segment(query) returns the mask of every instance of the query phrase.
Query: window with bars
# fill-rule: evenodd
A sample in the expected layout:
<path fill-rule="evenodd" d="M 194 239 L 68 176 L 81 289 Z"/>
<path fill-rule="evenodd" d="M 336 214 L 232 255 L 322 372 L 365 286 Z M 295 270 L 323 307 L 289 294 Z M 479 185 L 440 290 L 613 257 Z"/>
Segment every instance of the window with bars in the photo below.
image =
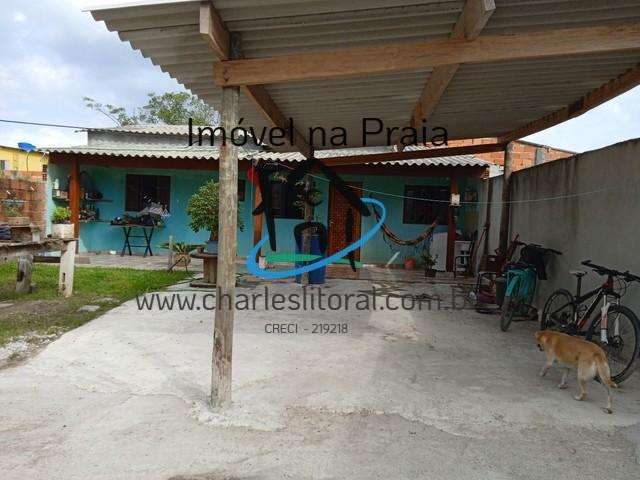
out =
<path fill-rule="evenodd" d="M 149 203 L 153 202 L 162 204 L 168 211 L 170 208 L 170 190 L 171 180 L 170 176 L 126 174 L 125 202 L 125 210 L 129 212 L 137 212 L 145 208 Z"/>
<path fill-rule="evenodd" d="M 419 185 L 417 186 L 405 186 L 404 192 L 403 217 L 403 223 L 408 224 L 421 224 L 428 225 L 437 219 L 439 225 L 447 224 L 447 217 L 450 198 L 450 187 L 445 186 Z"/>

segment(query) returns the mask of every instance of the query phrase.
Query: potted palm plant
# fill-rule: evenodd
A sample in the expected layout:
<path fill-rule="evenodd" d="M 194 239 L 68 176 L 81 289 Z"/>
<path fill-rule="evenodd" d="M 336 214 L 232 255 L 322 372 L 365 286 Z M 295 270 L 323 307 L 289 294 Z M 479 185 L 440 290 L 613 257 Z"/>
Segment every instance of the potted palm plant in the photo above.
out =
<path fill-rule="evenodd" d="M 196 234 L 201 230 L 210 232 L 209 240 L 207 242 L 206 253 L 217 253 L 218 249 L 219 206 L 219 183 L 213 180 L 210 180 L 198 189 L 190 198 L 187 207 L 187 212 L 191 219 L 190 226 Z M 244 224 L 239 214 L 237 221 L 239 231 L 244 231 Z M 240 215 L 240 208 L 238 212 Z"/>
<path fill-rule="evenodd" d="M 424 266 L 425 272 L 425 277 L 436 277 L 436 271 L 434 267 L 437 262 L 437 255 L 431 256 L 428 250 L 423 250 L 421 253 L 421 258 Z"/>
<path fill-rule="evenodd" d="M 201 245 L 197 244 L 191 244 L 184 242 L 175 242 L 171 244 L 166 242 L 158 246 L 161 248 L 171 250 L 173 257 L 173 262 L 174 266 L 183 266 L 187 268 L 191 261 L 190 253 L 195 250 Z"/>
<path fill-rule="evenodd" d="M 71 212 L 69 207 L 58 206 L 54 210 L 51 217 L 52 223 L 52 229 L 51 236 L 55 238 L 74 238 L 74 226 L 71 222 Z"/>

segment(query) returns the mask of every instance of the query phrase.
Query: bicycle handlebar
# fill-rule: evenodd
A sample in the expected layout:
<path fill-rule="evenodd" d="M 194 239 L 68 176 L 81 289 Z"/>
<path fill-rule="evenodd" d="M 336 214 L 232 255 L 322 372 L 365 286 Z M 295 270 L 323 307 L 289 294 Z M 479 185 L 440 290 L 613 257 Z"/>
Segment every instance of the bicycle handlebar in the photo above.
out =
<path fill-rule="evenodd" d="M 512 242 L 519 246 L 527 246 L 532 247 L 544 252 L 545 253 L 552 253 L 558 255 L 562 255 L 562 252 L 551 248 L 542 247 L 541 245 L 532 243 L 528 244 L 524 242 L 517 240 L 515 240 Z"/>
<path fill-rule="evenodd" d="M 640 282 L 640 276 L 632 274 L 628 271 L 623 272 L 600 265 L 595 264 L 590 261 L 592 260 L 586 260 L 580 263 L 583 265 L 588 267 L 592 269 L 597 273 L 601 275 L 609 275 L 618 277 L 622 277 L 625 281 L 630 282 L 637 281 L 635 282 Z"/>

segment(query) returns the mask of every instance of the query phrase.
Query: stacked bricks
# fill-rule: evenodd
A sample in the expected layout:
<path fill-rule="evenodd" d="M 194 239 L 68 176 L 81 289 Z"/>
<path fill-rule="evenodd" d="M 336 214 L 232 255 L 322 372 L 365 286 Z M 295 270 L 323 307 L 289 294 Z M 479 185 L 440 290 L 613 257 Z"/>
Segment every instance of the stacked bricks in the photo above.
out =
<path fill-rule="evenodd" d="M 536 163 L 536 155 L 538 155 L 539 161 L 538 163 L 542 163 L 572 156 L 574 153 L 546 146 L 538 145 L 526 142 L 514 141 L 513 158 L 512 170 L 515 171 L 534 166 Z M 448 142 L 448 146 L 461 146 L 496 143 L 497 138 L 479 138 L 481 139 L 463 140 L 452 140 Z M 493 153 L 473 154 L 477 157 L 500 166 L 504 165 L 504 152 L 491 152 Z"/>
<path fill-rule="evenodd" d="M 45 219 L 46 205 L 45 182 L 40 179 L 36 179 L 27 177 L 16 177 L 12 175 L 0 176 L 0 223 L 10 223 L 6 213 L 6 199 L 23 200 L 23 204 L 16 207 L 21 210 L 18 216 L 24 217 L 28 217 L 33 225 L 39 228 L 44 235 L 45 228 Z"/>

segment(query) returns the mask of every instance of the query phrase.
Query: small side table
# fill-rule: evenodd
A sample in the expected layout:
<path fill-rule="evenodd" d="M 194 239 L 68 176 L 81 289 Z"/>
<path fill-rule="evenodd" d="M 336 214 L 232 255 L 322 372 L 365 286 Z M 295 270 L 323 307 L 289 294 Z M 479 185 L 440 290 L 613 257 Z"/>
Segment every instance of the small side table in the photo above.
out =
<path fill-rule="evenodd" d="M 203 260 L 203 279 L 190 282 L 190 287 L 203 288 L 214 288 L 216 285 L 217 265 L 218 261 L 218 255 L 213 253 L 201 252 L 195 252 L 190 254 L 191 258 Z"/>

